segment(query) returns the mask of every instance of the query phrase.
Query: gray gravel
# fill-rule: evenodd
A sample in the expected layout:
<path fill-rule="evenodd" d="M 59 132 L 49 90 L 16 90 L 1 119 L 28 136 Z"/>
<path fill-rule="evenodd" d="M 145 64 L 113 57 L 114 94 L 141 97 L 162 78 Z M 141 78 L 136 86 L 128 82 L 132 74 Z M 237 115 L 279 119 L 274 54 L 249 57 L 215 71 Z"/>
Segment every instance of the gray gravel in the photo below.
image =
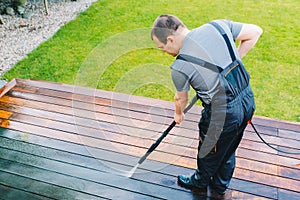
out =
<path fill-rule="evenodd" d="M 28 19 L 24 19 L 20 17 L 14 17 L 6 15 L 2 16 L 5 24 L 0 26 L 0 76 L 7 70 L 14 66 L 18 61 L 25 57 L 30 52 L 34 49 L 41 43 L 52 37 L 55 32 L 62 26 L 71 20 L 75 19 L 78 14 L 82 11 L 86 10 L 95 0 L 76 0 L 78 1 L 55 3 L 50 3 L 48 6 L 49 11 L 49 15 L 45 15 L 45 11 L 41 8 L 36 11 L 34 11 L 34 15 Z"/>

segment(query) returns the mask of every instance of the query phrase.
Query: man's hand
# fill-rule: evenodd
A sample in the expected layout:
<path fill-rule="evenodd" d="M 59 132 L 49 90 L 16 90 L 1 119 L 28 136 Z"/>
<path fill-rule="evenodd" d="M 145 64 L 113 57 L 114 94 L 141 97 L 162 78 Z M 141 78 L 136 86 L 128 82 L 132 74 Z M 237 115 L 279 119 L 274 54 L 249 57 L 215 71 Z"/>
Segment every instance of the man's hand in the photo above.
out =
<path fill-rule="evenodd" d="M 185 117 L 184 113 L 180 114 L 177 114 L 175 111 L 174 118 L 174 122 L 175 120 L 176 124 L 180 124 L 184 119 L 184 115 Z"/>
<path fill-rule="evenodd" d="M 186 92 L 179 92 L 177 91 L 174 97 L 175 105 L 174 121 L 178 124 L 180 124 L 184 119 L 184 112 L 183 114 L 184 109 L 186 106 L 188 102 L 188 93 Z"/>

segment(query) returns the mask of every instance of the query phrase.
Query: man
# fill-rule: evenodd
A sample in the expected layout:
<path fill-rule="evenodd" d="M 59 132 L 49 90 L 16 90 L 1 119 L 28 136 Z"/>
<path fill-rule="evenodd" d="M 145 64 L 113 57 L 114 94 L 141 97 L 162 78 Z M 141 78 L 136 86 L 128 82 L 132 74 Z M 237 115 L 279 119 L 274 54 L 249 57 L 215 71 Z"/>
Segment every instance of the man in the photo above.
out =
<path fill-rule="evenodd" d="M 251 119 L 255 106 L 253 94 L 249 84 L 249 76 L 242 63 L 241 60 L 256 43 L 262 33 L 262 29 L 256 25 L 234 22 L 227 20 L 216 20 L 211 23 L 205 24 L 195 29 L 190 30 L 184 25 L 182 21 L 175 16 L 169 15 L 161 15 L 155 21 L 151 33 L 151 37 L 157 46 L 165 52 L 177 58 L 171 66 L 171 72 L 173 81 L 177 91 L 174 98 L 175 104 L 174 119 L 178 125 L 184 120 L 184 115 L 183 111 L 187 104 L 188 100 L 188 92 L 191 87 L 195 90 L 203 105 L 202 116 L 199 123 L 199 142 L 197 162 L 197 168 L 195 172 L 192 176 L 178 176 L 178 183 L 183 186 L 189 188 L 205 188 L 209 185 L 213 188 L 220 194 L 224 194 L 232 177 L 235 166 L 235 152 L 241 140 L 248 121 Z M 238 47 L 234 46 L 236 40 L 240 42 Z"/>

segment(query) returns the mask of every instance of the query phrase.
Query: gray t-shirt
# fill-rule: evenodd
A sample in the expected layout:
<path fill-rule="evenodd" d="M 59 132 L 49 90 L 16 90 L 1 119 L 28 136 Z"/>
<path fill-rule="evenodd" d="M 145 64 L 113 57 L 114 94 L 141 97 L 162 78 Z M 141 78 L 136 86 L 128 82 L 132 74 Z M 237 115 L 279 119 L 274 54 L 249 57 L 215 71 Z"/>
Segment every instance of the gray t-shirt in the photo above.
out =
<path fill-rule="evenodd" d="M 232 62 L 226 43 L 221 34 L 210 24 L 205 24 L 193 30 L 185 37 L 181 50 L 180 50 L 179 54 L 184 54 L 193 56 L 224 68 Z M 173 81 L 177 91 L 184 92 L 189 91 L 191 85 L 195 89 L 203 101 L 207 104 L 211 103 L 212 98 L 217 92 L 217 86 L 219 82 L 218 73 L 198 65 L 181 60 L 175 60 L 171 67 L 172 71 L 171 72 Z M 237 59 L 241 59 L 235 46 L 235 39 L 239 34 L 243 25 L 242 23 L 234 22 L 226 20 L 215 20 L 225 31 L 231 42 Z"/>

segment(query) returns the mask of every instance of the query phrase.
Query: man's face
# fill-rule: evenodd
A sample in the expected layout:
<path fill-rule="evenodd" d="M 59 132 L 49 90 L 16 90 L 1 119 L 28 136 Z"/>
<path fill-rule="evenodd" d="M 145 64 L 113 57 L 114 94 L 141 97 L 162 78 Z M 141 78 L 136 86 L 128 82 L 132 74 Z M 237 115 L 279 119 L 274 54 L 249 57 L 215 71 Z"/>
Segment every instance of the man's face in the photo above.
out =
<path fill-rule="evenodd" d="M 165 44 L 159 41 L 157 37 L 154 34 L 153 39 L 153 40 L 157 47 L 163 51 L 174 57 L 178 55 L 179 51 L 180 48 L 178 46 L 176 42 L 176 40 L 174 36 L 169 36 L 167 39 L 167 43 Z"/>

